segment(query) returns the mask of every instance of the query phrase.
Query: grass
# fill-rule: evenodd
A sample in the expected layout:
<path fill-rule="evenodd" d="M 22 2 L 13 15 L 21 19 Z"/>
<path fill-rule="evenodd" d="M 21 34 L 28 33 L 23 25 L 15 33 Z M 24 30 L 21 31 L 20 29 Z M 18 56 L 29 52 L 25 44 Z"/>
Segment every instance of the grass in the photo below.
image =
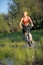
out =
<path fill-rule="evenodd" d="M 43 30 L 34 30 L 36 31 L 31 31 L 32 35 L 33 35 L 33 39 L 36 43 L 37 48 L 35 50 L 28 47 L 24 48 L 26 47 L 22 47 L 25 45 L 24 37 L 22 33 L 23 32 L 18 32 L 7 34 L 0 34 L 0 60 L 2 60 L 6 58 L 8 58 L 12 60 L 13 60 L 14 64 L 17 65 L 32 65 L 32 61 L 34 60 L 34 62 L 38 63 L 36 62 L 40 61 L 40 59 L 43 60 L 43 51 L 42 53 L 43 49 Z M 35 58 L 31 58 L 34 56 L 35 56 Z M 5 61 L 2 63 L 5 63 L 7 65 Z M 41 63 L 43 62 L 39 62 Z M 40 65 L 42 64 L 39 64 Z M 38 65 L 38 64 L 37 64 L 37 65 Z"/>

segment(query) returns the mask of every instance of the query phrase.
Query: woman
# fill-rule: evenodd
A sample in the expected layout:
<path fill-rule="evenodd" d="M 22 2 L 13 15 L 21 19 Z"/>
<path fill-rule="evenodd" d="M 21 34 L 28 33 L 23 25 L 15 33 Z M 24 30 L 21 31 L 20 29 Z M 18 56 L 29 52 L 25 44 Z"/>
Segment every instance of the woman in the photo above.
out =
<path fill-rule="evenodd" d="M 27 35 L 27 30 L 29 33 L 29 38 L 28 43 L 30 47 L 32 45 L 29 43 L 29 39 L 32 43 L 32 36 L 30 32 L 30 28 L 29 23 L 31 26 L 32 27 L 33 27 L 33 23 L 31 19 L 28 15 L 28 12 L 26 10 L 23 14 L 23 18 L 22 16 L 20 23 L 20 28 L 22 29 L 23 33 L 25 36 L 26 39 Z M 28 39 L 28 38 L 27 37 L 27 39 Z"/>

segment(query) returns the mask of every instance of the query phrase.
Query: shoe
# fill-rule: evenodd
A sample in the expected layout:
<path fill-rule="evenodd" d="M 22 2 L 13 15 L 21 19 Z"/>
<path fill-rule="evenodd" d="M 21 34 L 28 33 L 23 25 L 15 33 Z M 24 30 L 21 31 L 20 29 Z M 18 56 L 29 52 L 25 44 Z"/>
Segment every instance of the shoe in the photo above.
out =
<path fill-rule="evenodd" d="M 28 40 L 27 44 L 31 47 L 31 44 Z"/>

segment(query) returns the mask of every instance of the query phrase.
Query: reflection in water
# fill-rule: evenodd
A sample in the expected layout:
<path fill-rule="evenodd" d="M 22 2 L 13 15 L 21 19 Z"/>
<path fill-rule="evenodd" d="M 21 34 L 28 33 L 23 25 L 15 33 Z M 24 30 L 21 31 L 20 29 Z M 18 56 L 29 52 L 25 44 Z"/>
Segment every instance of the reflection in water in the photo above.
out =
<path fill-rule="evenodd" d="M 5 60 L 0 61 L 0 65 L 3 65 L 3 63 L 6 63 L 6 65 L 14 65 L 14 62 L 13 61 L 9 59 L 5 59 Z"/>

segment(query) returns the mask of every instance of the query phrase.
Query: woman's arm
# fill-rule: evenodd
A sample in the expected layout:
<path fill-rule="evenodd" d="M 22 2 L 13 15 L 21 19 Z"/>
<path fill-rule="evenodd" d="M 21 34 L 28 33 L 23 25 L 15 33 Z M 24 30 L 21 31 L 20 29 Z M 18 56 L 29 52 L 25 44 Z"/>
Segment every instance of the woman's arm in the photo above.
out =
<path fill-rule="evenodd" d="M 19 25 L 22 30 L 22 24 L 23 18 L 22 18 Z"/>
<path fill-rule="evenodd" d="M 31 26 L 33 27 L 33 23 L 30 17 L 28 17 L 30 21 Z"/>

